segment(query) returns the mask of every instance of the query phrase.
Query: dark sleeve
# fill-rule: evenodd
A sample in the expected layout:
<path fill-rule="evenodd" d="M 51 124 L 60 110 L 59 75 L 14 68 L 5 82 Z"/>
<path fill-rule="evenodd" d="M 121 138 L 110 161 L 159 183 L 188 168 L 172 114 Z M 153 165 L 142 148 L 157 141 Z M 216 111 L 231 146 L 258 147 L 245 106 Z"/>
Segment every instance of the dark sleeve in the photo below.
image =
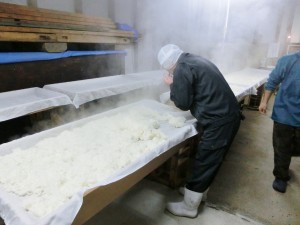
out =
<path fill-rule="evenodd" d="M 178 108 L 185 111 L 189 110 L 193 101 L 193 76 L 191 72 L 189 67 L 185 64 L 178 64 L 173 77 L 173 83 L 170 87 L 171 93 L 170 97 L 171 99 Z"/>

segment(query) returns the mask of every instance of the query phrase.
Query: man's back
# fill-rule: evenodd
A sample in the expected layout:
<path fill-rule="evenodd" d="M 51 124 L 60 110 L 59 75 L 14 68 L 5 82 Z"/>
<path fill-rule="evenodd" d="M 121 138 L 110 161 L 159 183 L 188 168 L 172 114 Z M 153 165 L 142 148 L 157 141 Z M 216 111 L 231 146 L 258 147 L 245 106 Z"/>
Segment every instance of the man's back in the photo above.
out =
<path fill-rule="evenodd" d="M 205 126 L 226 119 L 231 116 L 234 117 L 239 114 L 239 108 L 237 100 L 228 84 L 221 73 L 215 65 L 209 61 L 201 57 L 186 53 L 185 53 L 180 56 L 174 74 L 174 81 L 172 89 L 174 94 L 173 99 L 176 105 L 176 99 L 181 99 L 181 92 L 175 90 L 175 89 L 179 90 L 185 82 L 191 83 L 191 87 L 193 90 L 190 99 L 191 103 L 190 110 L 200 123 Z"/>

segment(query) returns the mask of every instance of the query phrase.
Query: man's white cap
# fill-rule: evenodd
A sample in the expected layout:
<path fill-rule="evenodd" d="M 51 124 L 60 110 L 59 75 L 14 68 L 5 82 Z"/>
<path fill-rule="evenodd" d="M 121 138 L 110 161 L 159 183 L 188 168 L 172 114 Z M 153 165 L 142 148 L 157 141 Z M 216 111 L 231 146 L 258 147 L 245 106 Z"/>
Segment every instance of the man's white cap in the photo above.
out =
<path fill-rule="evenodd" d="M 163 46 L 160 50 L 158 54 L 158 60 L 160 64 L 163 68 L 167 70 L 172 68 L 177 62 L 180 56 L 183 52 L 179 47 L 173 44 L 170 44 Z"/>

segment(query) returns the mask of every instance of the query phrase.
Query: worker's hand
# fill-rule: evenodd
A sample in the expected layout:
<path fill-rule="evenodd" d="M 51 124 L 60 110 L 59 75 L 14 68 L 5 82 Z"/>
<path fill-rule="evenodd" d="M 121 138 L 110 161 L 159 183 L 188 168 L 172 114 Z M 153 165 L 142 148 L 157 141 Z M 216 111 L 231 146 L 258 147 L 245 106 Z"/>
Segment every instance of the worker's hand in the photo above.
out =
<path fill-rule="evenodd" d="M 171 85 L 173 82 L 173 76 L 169 73 L 164 76 L 164 81 L 167 85 Z"/>
<path fill-rule="evenodd" d="M 259 112 L 263 114 L 266 114 L 267 108 L 267 104 L 263 102 L 261 102 L 259 106 Z"/>

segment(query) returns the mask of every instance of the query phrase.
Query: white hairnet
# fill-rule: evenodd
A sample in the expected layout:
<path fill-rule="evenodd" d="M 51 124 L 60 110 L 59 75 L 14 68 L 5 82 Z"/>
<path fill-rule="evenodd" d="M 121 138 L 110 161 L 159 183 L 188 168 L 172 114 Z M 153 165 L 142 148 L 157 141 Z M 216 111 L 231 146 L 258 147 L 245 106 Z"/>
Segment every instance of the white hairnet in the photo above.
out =
<path fill-rule="evenodd" d="M 158 54 L 158 60 L 160 64 L 163 68 L 167 70 L 172 68 L 176 63 L 180 56 L 183 52 L 179 47 L 173 44 L 170 44 L 163 46 L 160 50 Z"/>

